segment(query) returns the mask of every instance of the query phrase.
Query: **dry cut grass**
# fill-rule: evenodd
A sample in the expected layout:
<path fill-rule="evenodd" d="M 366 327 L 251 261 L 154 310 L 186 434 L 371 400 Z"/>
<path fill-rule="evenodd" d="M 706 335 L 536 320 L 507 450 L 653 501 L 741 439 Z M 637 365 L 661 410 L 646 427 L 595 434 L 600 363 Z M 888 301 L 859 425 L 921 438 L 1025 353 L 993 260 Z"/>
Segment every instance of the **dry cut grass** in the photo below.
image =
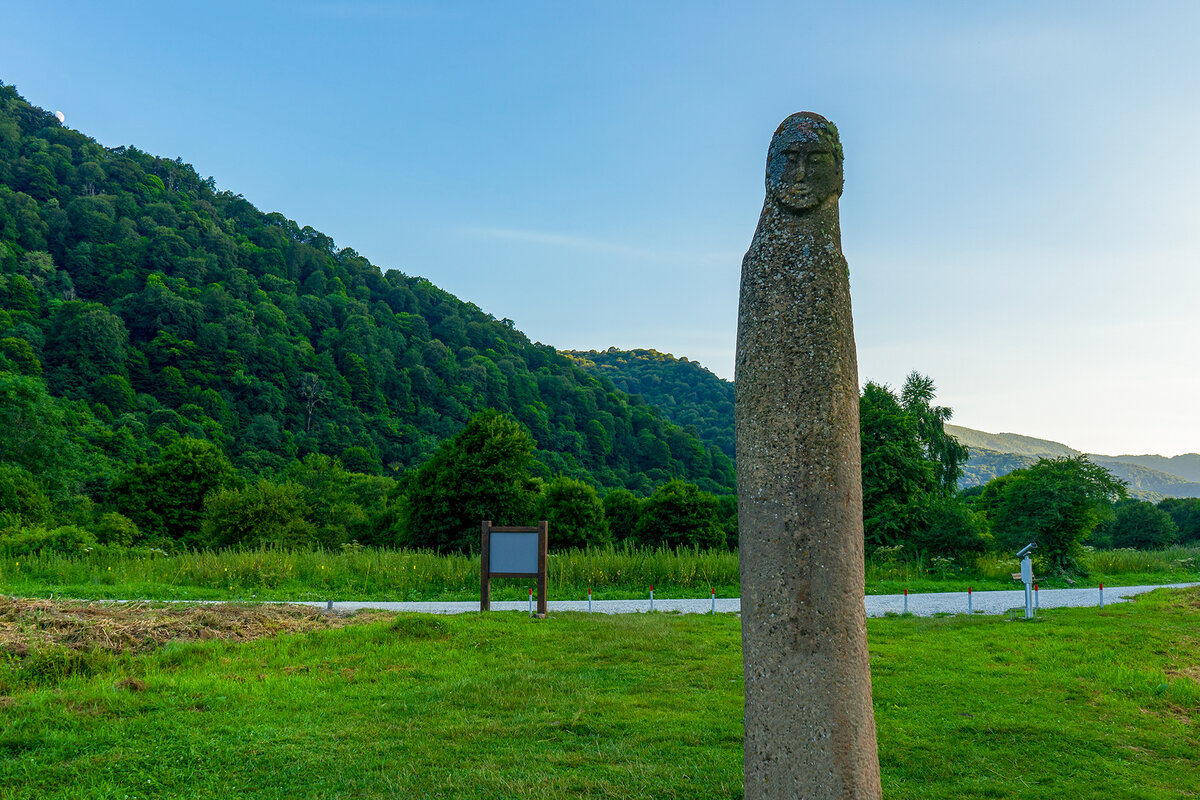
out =
<path fill-rule="evenodd" d="M 101 651 L 109 653 L 143 653 L 157 649 L 171 641 L 224 640 L 246 642 L 285 633 L 298 633 L 342 627 L 349 624 L 375 620 L 379 614 L 343 615 L 307 606 L 272 604 L 243 605 L 227 603 L 198 605 L 64 601 L 20 598 L 0 595 L 0 652 L 22 657 L 32 651 L 52 646 L 78 651 Z"/>

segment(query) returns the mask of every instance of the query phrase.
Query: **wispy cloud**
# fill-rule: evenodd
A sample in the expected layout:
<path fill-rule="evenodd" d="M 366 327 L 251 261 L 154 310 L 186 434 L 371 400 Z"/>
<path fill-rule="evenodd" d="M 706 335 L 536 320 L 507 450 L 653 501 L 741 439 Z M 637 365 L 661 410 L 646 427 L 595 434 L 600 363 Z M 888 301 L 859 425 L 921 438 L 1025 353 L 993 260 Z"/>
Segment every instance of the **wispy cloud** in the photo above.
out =
<path fill-rule="evenodd" d="M 741 254 L 717 252 L 694 252 L 645 248 L 622 243 L 569 234 L 554 233 L 495 227 L 468 227 L 462 229 L 463 233 L 480 238 L 522 242 L 549 247 L 603 253 L 632 259 L 665 263 L 727 263 L 731 260 L 740 261 Z"/>

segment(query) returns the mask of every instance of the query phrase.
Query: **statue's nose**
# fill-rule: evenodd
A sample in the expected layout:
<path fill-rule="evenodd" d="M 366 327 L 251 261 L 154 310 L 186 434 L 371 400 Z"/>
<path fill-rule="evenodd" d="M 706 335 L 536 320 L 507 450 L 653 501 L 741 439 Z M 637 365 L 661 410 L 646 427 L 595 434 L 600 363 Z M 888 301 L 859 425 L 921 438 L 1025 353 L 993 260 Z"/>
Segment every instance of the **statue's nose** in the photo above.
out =
<path fill-rule="evenodd" d="M 791 164 L 794 180 L 801 181 L 806 178 L 807 168 L 807 159 L 801 154 L 793 154 L 788 157 Z"/>

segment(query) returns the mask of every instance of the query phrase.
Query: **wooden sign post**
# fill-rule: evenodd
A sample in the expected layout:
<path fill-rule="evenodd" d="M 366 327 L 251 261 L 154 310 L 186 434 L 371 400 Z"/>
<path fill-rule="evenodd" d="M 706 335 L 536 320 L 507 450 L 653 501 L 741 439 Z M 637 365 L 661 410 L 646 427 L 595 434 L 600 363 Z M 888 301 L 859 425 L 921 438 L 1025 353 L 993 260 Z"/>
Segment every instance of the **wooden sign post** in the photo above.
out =
<path fill-rule="evenodd" d="M 543 520 L 536 526 L 492 526 L 491 521 L 482 521 L 481 558 L 481 611 L 490 611 L 490 580 L 494 577 L 531 577 L 537 579 L 537 616 L 545 619 L 547 608 L 547 556 L 548 522 Z"/>

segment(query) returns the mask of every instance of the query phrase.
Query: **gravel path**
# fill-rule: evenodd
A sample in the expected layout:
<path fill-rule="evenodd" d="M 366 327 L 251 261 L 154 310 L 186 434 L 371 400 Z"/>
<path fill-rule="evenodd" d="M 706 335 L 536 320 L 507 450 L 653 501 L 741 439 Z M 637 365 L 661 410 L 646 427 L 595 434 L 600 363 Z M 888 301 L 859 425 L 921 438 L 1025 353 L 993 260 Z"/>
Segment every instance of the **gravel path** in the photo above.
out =
<path fill-rule="evenodd" d="M 336 601 L 332 608 L 341 611 L 372 609 L 426 613 L 454 614 L 478 611 L 479 602 L 434 602 Z M 941 613 L 967 613 L 967 592 L 909 594 L 908 611 L 914 615 L 929 616 Z M 1097 606 L 1101 597 L 1097 588 L 1080 589 L 1042 589 L 1038 594 L 1038 606 L 1044 608 Z M 1016 590 L 973 592 L 972 608 L 975 613 L 1004 614 L 1011 608 L 1024 607 L 1024 591 Z M 654 611 L 682 613 L 709 613 L 713 608 L 712 599 L 655 599 Z M 596 600 L 591 603 L 592 612 L 610 614 L 648 612 L 651 604 L 647 598 L 636 600 Z M 877 617 L 904 611 L 904 595 L 869 595 L 865 599 L 867 615 Z M 1126 602 L 1133 596 L 1164 587 L 1156 584 L 1126 587 L 1109 587 L 1104 590 L 1104 604 Z M 587 600 L 548 600 L 548 611 L 589 611 Z M 529 611 L 528 601 L 492 601 L 493 611 Z M 740 611 L 740 599 L 718 599 L 714 602 L 717 613 L 735 613 Z M 1165 587 L 1180 588 L 1200 585 L 1196 583 L 1175 583 Z M 326 603 L 310 602 L 304 604 L 325 607 Z"/>

